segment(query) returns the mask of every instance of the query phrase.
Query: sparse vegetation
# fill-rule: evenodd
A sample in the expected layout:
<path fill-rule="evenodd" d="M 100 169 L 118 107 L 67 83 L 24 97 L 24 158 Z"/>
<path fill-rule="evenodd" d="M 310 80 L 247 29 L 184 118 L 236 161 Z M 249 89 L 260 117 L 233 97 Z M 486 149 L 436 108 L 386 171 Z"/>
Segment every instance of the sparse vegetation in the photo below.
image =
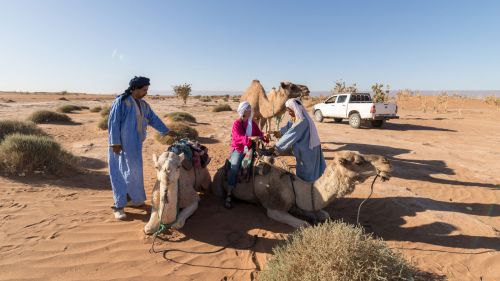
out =
<path fill-rule="evenodd" d="M 484 100 L 486 104 L 490 105 L 499 106 L 500 106 L 500 97 L 492 96 L 486 96 Z"/>
<path fill-rule="evenodd" d="M 213 100 L 209 97 L 207 96 L 203 96 L 198 99 L 202 102 L 209 102 Z"/>
<path fill-rule="evenodd" d="M 83 109 L 82 107 L 74 105 L 65 105 L 58 107 L 56 111 L 62 113 L 72 113 L 74 111 L 78 111 Z M 88 110 L 88 107 L 87 108 Z"/>
<path fill-rule="evenodd" d="M 101 111 L 102 109 L 102 107 L 98 106 L 92 108 L 91 107 L 90 112 L 92 112 L 96 113 Z"/>
<path fill-rule="evenodd" d="M 165 115 L 164 117 L 167 118 L 168 121 L 181 122 L 187 122 L 196 123 L 196 118 L 190 114 L 185 112 L 174 112 L 166 114 Z"/>
<path fill-rule="evenodd" d="M 108 116 L 110 112 L 110 107 L 108 106 L 106 106 L 102 108 L 101 112 L 101 116 Z"/>
<path fill-rule="evenodd" d="M 232 99 L 233 102 L 240 102 L 240 96 L 233 96 Z"/>
<path fill-rule="evenodd" d="M 346 281 L 353 280 L 413 280 L 416 269 L 406 261 L 400 253 L 392 251 L 381 239 L 373 238 L 370 234 L 366 234 L 361 227 L 352 226 L 342 222 L 328 221 L 320 225 L 300 229 L 291 235 L 284 244 L 273 249 L 274 256 L 268 263 L 266 268 L 259 276 L 259 280 L 270 281 L 285 280 L 289 281 L 316 280 Z"/>
<path fill-rule="evenodd" d="M 162 144 L 169 145 L 180 139 L 187 138 L 194 140 L 198 138 L 198 134 L 197 130 L 186 124 L 181 122 L 171 122 L 166 125 L 171 131 L 170 135 L 162 136 L 157 132 L 155 139 Z"/>
<path fill-rule="evenodd" d="M 414 96 L 414 94 L 411 90 L 407 89 L 403 90 L 401 90 L 396 93 L 396 102 L 400 109 L 404 109 L 405 103 L 409 101 L 410 98 Z"/>
<path fill-rule="evenodd" d="M 187 101 L 187 99 L 191 93 L 191 84 L 183 83 L 185 84 L 180 84 L 172 87 L 175 94 L 177 97 L 182 99 L 185 105 Z"/>
<path fill-rule="evenodd" d="M 28 118 L 28 120 L 33 122 L 37 124 L 46 123 L 67 123 L 71 122 L 71 118 L 65 114 L 55 112 L 46 110 L 42 110 L 32 113 Z"/>
<path fill-rule="evenodd" d="M 372 85 L 373 96 L 372 100 L 376 103 L 381 102 L 387 102 L 389 98 L 390 87 L 387 84 L 384 91 L 384 86 L 385 85 L 376 83 L 377 84 Z"/>
<path fill-rule="evenodd" d="M 347 93 L 356 93 L 357 91 L 357 87 L 355 83 L 349 86 L 350 85 L 346 85 L 345 81 L 339 80 L 338 79 L 335 83 L 335 87 L 332 89 L 332 93 L 334 94 Z"/>
<path fill-rule="evenodd" d="M 39 135 L 43 136 L 47 135 L 43 130 L 37 127 L 35 123 L 27 121 L 5 120 L 0 120 L 0 143 L 8 135 L 17 133 L 21 134 L 30 135 Z"/>
<path fill-rule="evenodd" d="M 103 116 L 98 123 L 98 125 L 97 125 L 99 129 L 106 130 L 108 129 L 108 125 L 109 117 L 108 115 L 104 116 Z"/>
<path fill-rule="evenodd" d="M 231 107 L 227 104 L 221 104 L 214 106 L 212 109 L 213 112 L 231 111 L 232 111 Z"/>
<path fill-rule="evenodd" d="M 56 174 L 69 170 L 74 169 L 76 161 L 75 157 L 61 148 L 59 144 L 52 138 L 47 136 L 13 134 L 6 137 L 4 141 L 0 144 L 0 159 L 3 159 L 0 163 L 0 169 L 4 172 L 12 174 L 31 173 L 36 173 L 38 172 Z"/>

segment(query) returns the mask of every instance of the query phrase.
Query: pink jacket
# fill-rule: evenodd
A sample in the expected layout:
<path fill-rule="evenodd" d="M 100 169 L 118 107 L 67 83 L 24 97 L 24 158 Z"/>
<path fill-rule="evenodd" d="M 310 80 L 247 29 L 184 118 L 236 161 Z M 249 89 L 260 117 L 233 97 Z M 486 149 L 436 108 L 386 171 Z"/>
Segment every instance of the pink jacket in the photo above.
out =
<path fill-rule="evenodd" d="M 246 130 L 249 122 L 244 122 L 239 118 L 234 121 L 232 129 L 232 135 L 231 152 L 236 150 L 240 153 L 244 153 L 244 148 L 245 146 L 249 147 L 251 145 L 251 141 L 248 136 L 245 135 Z M 263 137 L 263 134 L 256 123 L 252 119 L 252 136 L 256 136 Z"/>

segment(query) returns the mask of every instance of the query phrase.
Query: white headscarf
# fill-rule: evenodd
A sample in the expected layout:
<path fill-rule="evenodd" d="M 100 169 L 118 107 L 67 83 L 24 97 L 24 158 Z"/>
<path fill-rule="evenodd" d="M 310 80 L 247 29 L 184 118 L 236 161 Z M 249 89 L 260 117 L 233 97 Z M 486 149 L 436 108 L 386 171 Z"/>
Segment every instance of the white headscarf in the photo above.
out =
<path fill-rule="evenodd" d="M 321 144 L 320 141 L 318 133 L 315 125 L 313 121 L 309 115 L 308 114 L 306 110 L 302 105 L 300 101 L 296 98 L 291 98 L 293 99 L 288 99 L 285 104 L 286 107 L 291 109 L 293 110 L 295 114 L 295 118 L 298 120 L 304 120 L 308 122 L 309 124 L 309 131 L 310 135 L 309 144 L 309 148 L 312 149 L 317 146 Z"/>
<path fill-rule="evenodd" d="M 241 118 L 247 110 L 251 110 L 251 105 L 246 101 L 239 103 L 239 105 L 237 111 L 240 117 Z M 252 134 L 252 117 L 251 115 L 248 119 L 248 124 L 247 126 L 245 135 L 247 136 L 251 136 Z"/>

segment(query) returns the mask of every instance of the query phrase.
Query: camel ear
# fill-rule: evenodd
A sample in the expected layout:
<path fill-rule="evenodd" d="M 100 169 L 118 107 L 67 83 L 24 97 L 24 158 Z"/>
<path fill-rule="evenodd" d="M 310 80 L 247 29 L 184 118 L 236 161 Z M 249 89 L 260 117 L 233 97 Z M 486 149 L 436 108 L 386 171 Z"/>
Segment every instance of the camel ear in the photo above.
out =
<path fill-rule="evenodd" d="M 281 88 L 282 88 L 286 89 L 290 87 L 290 82 L 288 82 L 284 81 L 286 82 L 281 82 L 280 84 Z"/>

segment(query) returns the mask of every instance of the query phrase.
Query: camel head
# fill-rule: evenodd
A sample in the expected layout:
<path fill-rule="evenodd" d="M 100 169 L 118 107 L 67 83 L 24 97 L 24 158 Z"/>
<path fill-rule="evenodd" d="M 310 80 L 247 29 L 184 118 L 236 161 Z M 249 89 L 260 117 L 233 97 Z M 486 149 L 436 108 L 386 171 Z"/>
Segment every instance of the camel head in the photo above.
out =
<path fill-rule="evenodd" d="M 159 210 L 159 217 L 161 218 L 161 222 L 166 223 L 172 223 L 176 218 L 177 205 L 178 181 L 179 180 L 181 164 L 184 159 L 184 154 L 178 155 L 169 151 L 164 151 L 158 158 L 154 153 L 153 158 L 154 166 L 157 172 L 157 179 L 160 183 L 160 200 L 158 208 Z"/>
<path fill-rule="evenodd" d="M 280 83 L 280 87 L 279 92 L 284 95 L 288 98 L 295 98 L 299 97 L 308 96 L 310 92 L 307 86 L 303 85 L 296 84 L 286 81 Z"/>
<path fill-rule="evenodd" d="M 361 183 L 370 177 L 378 174 L 384 182 L 390 178 L 391 168 L 390 162 L 385 157 L 377 155 L 362 155 L 358 153 L 350 151 L 336 152 L 333 163 L 335 171 L 348 178 L 350 183 Z"/>

